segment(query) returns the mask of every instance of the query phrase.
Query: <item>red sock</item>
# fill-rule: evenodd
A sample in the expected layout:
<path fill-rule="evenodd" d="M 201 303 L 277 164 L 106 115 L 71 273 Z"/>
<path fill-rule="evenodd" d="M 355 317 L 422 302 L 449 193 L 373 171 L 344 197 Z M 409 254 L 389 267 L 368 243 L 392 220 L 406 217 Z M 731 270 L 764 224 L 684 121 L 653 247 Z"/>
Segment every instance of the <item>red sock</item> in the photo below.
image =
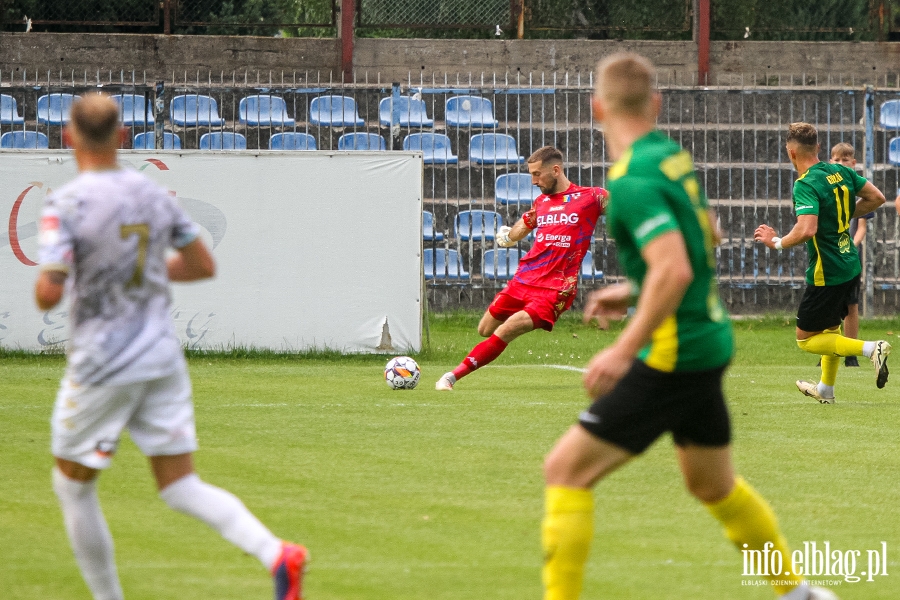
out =
<path fill-rule="evenodd" d="M 508 344 L 496 335 L 491 335 L 489 338 L 475 346 L 470 353 L 453 372 L 457 380 L 467 375 L 477 369 L 488 364 L 496 358 L 504 351 Z"/>

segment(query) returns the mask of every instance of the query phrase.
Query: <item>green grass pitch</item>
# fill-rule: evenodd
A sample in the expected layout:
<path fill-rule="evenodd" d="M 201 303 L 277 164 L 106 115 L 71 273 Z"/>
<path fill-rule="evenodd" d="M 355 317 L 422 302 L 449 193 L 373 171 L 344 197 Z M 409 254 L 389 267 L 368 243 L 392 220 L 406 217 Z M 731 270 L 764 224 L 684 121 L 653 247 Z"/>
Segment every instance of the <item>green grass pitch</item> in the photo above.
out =
<path fill-rule="evenodd" d="M 429 348 L 416 356 L 424 372 L 418 390 L 391 391 L 380 375 L 387 357 L 281 356 L 249 352 L 190 357 L 201 448 L 195 459 L 200 476 L 237 494 L 277 535 L 307 544 L 313 554 L 306 585 L 310 600 L 517 600 L 540 597 L 542 457 L 587 403 L 577 372 L 542 365 L 581 366 L 616 334 L 584 326 L 570 315 L 551 333 L 535 332 L 515 341 L 498 361 L 459 383 L 454 393 L 435 393 L 432 384 L 477 342 L 475 315 L 431 316 Z M 876 390 L 871 365 L 839 371 L 836 405 L 822 406 L 796 392 L 795 378 L 817 378 L 816 359 L 795 347 L 791 319 L 769 318 L 736 322 L 738 354 L 727 378 L 738 470 L 770 500 L 793 547 L 812 541 L 845 551 L 861 550 L 857 573 L 866 569 L 866 551 L 887 542 L 887 575 L 870 582 L 843 582 L 834 588 L 843 600 L 894 600 L 900 588 L 900 366 L 885 390 Z M 718 524 L 684 491 L 674 458 L 668 436 L 596 488 L 596 533 L 586 573 L 584 599 L 759 600 L 774 598 L 771 589 L 746 585 L 759 579 L 743 577 L 741 556 L 724 538 Z M 61 357 L 32 357 L 0 352 L 0 597 L 9 600 L 86 600 L 90 598 L 73 561 L 50 482 L 49 415 L 63 364 Z M 128 600 L 248 599 L 272 597 L 267 571 L 201 524 L 169 510 L 156 495 L 146 463 L 129 440 L 124 442 L 112 468 L 101 477 L 100 498 L 115 539 L 119 571 Z M 892 339 L 899 322 L 864 321 L 862 337 Z"/>

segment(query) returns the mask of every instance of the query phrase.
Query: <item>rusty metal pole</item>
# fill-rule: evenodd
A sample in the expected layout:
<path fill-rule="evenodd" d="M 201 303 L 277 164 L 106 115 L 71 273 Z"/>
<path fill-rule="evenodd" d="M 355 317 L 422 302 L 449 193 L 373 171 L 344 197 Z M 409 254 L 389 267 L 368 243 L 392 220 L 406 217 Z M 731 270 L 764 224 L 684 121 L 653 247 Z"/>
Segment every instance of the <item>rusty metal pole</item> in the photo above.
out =
<path fill-rule="evenodd" d="M 341 63 L 342 79 L 344 83 L 351 83 L 353 79 L 353 66 L 354 32 L 355 0 L 341 0 L 341 18 L 340 27 Z"/>
<path fill-rule="evenodd" d="M 698 11 L 698 15 L 697 22 L 698 26 L 697 35 L 698 71 L 698 85 L 709 85 L 710 55 L 710 0 L 697 0 L 696 4 Z"/>
<path fill-rule="evenodd" d="M 164 18 L 164 34 L 168 35 L 171 34 L 171 17 L 170 15 L 172 7 L 171 0 L 164 0 L 163 4 Z"/>

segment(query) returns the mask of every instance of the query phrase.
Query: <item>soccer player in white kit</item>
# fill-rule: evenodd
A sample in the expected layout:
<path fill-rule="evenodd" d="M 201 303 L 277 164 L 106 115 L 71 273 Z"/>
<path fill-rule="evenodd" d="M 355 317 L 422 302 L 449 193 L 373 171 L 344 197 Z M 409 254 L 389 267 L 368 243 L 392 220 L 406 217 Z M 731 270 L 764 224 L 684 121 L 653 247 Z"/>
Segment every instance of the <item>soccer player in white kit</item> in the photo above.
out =
<path fill-rule="evenodd" d="M 233 494 L 202 481 L 194 471 L 192 454 L 197 448 L 191 389 L 183 354 L 170 313 L 169 281 L 190 281 L 213 277 L 216 266 L 196 227 L 166 191 L 135 170 L 118 167 L 116 155 L 126 131 L 119 125 L 117 104 L 107 96 L 92 94 L 74 102 L 63 139 L 72 147 L 80 175 L 47 197 L 40 229 L 40 273 L 36 285 L 36 303 L 42 311 L 58 305 L 65 291 L 70 299 L 70 337 L 67 349 L 67 368 L 59 390 L 52 418 L 53 486 L 61 505 L 66 529 L 80 570 L 95 600 L 123 600 L 114 559 L 113 542 L 98 501 L 96 482 L 99 471 L 109 466 L 124 428 L 149 460 L 161 498 L 172 508 L 205 522 L 237 547 L 259 559 L 273 574 L 276 600 L 300 600 L 307 550 L 302 546 L 284 542 L 272 534 Z M 167 248 L 178 251 L 166 260 Z"/>

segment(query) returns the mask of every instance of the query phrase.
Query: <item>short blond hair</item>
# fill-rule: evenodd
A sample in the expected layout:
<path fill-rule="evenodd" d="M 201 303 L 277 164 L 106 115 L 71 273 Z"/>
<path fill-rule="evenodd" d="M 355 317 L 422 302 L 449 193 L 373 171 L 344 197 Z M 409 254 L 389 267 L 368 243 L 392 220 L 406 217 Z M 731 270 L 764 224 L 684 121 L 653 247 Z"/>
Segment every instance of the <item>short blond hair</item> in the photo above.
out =
<path fill-rule="evenodd" d="M 831 150 L 831 157 L 841 159 L 849 158 L 855 160 L 855 150 L 853 146 L 846 142 L 840 142 L 833 146 Z"/>
<path fill-rule="evenodd" d="M 117 103 L 109 96 L 105 94 L 90 94 L 76 99 L 71 106 L 70 117 L 70 124 L 76 146 L 95 151 L 118 147 L 119 115 L 119 109 Z"/>
<path fill-rule="evenodd" d="M 610 113 L 634 116 L 645 116 L 651 107 L 651 100 L 656 91 L 656 70 L 648 59 L 638 54 L 624 52 L 610 55 L 599 62 L 596 69 L 595 94 L 601 99 Z"/>
<path fill-rule="evenodd" d="M 787 140 L 787 144 L 794 143 L 804 152 L 808 154 L 817 154 L 818 150 L 818 134 L 816 128 L 811 124 L 803 122 L 796 122 L 789 125 Z"/>

